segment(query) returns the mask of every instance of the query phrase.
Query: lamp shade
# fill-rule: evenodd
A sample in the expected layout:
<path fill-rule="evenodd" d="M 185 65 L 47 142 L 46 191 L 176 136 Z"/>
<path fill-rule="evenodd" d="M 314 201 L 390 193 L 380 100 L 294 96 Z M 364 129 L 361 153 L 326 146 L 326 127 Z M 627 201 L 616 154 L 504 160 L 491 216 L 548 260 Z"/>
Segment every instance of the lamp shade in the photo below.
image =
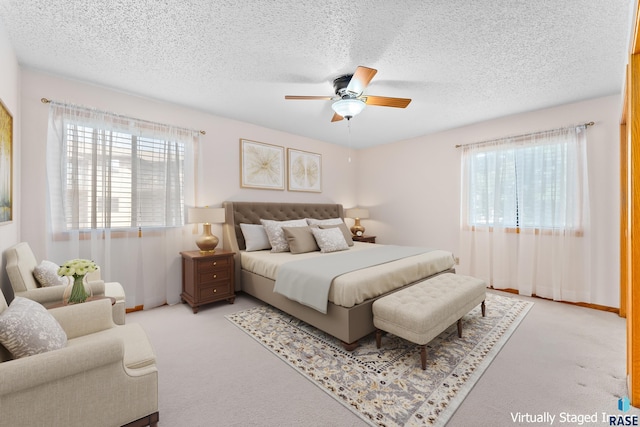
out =
<path fill-rule="evenodd" d="M 188 208 L 188 223 L 225 223 L 225 208 L 211 208 L 205 207 L 203 208 Z"/>
<path fill-rule="evenodd" d="M 345 212 L 345 216 L 348 218 L 357 218 L 364 219 L 369 218 L 369 213 L 368 209 L 358 208 L 353 208 L 351 209 L 347 209 Z"/>
<path fill-rule="evenodd" d="M 332 104 L 332 109 L 339 115 L 345 118 L 350 118 L 362 112 L 366 104 L 362 101 L 358 99 L 348 98 L 344 99 L 340 99 Z"/>

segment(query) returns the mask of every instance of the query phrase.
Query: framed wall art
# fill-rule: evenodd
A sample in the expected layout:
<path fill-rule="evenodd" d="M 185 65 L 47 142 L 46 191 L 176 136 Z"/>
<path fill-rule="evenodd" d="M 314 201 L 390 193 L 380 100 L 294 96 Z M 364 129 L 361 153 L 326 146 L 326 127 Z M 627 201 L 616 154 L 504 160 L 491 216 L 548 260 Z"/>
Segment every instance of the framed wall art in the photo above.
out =
<path fill-rule="evenodd" d="M 285 190 L 285 170 L 284 147 L 248 140 L 240 139 L 240 155 L 241 187 L 248 188 L 280 190 Z"/>
<path fill-rule="evenodd" d="M 288 148 L 288 191 L 322 192 L 322 162 L 321 155 L 304 151 Z"/>
<path fill-rule="evenodd" d="M 13 121 L 12 116 L 4 104 L 0 99 L 0 224 L 12 221 L 12 212 L 13 196 L 12 191 L 13 165 L 12 161 L 13 139 Z"/>

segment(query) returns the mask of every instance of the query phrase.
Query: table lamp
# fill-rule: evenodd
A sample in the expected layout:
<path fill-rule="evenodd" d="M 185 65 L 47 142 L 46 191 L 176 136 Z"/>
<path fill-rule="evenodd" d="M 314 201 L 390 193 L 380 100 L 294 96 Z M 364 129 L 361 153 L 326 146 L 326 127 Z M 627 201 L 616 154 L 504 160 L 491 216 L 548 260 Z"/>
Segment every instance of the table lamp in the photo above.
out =
<path fill-rule="evenodd" d="M 368 209 L 357 208 L 347 209 L 344 215 L 349 218 L 353 218 L 355 221 L 354 225 L 350 229 L 353 235 L 358 236 L 363 236 L 365 229 L 360 223 L 360 219 L 364 219 L 369 218 L 369 213 Z"/>
<path fill-rule="evenodd" d="M 188 208 L 188 223 L 203 223 L 203 234 L 196 239 L 196 244 L 199 248 L 201 254 L 211 254 L 215 252 L 215 249 L 219 242 L 219 238 L 211 233 L 211 223 L 225 223 L 225 208 L 208 208 L 210 207 L 198 208 Z"/>

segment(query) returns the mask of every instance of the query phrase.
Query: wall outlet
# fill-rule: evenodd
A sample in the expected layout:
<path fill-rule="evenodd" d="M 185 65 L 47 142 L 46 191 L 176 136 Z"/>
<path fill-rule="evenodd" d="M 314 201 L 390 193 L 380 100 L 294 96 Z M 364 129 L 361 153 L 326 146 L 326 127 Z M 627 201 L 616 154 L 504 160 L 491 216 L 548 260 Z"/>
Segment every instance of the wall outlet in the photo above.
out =
<path fill-rule="evenodd" d="M 455 257 L 455 264 L 458 265 L 459 265 L 460 261 L 459 257 Z"/>

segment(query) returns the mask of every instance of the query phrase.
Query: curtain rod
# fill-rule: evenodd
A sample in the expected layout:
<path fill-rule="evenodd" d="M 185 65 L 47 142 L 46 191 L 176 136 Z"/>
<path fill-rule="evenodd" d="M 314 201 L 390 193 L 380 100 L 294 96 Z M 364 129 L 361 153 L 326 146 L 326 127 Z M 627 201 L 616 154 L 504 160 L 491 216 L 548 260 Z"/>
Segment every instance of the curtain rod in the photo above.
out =
<path fill-rule="evenodd" d="M 133 117 L 112 113 L 104 111 L 99 111 L 101 112 L 115 115 L 116 116 L 127 119 L 132 119 L 151 124 L 163 125 L 162 123 L 152 122 L 153 121 L 144 120 Z M 43 97 L 40 101 L 45 104 L 51 103 L 65 106 L 70 104 L 67 104 L 51 100 Z M 175 126 L 173 127 L 178 128 L 185 130 L 192 131 L 196 131 L 203 135 L 207 132 L 203 130 L 197 130 Z M 98 111 L 100 110 L 95 110 Z"/>
<path fill-rule="evenodd" d="M 535 132 L 527 134 L 524 134 L 499 138 L 472 143 L 466 144 L 461 144 L 455 145 L 455 148 L 459 148 L 465 146 L 478 145 L 491 142 L 496 141 L 513 138 L 520 138 L 528 136 L 533 136 L 549 132 L 573 128 L 582 126 L 586 127 L 593 126 L 595 123 L 592 121 L 587 123 L 583 123 L 582 125 L 570 126 L 550 130 Z"/>

